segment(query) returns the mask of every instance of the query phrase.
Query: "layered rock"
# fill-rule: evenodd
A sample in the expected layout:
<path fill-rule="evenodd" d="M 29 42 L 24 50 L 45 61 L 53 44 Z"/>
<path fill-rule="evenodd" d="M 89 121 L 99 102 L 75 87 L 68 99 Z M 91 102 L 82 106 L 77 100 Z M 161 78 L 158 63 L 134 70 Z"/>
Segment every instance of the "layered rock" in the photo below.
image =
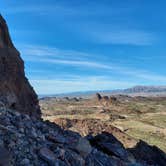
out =
<path fill-rule="evenodd" d="M 24 69 L 24 63 L 20 56 L 20 54 L 14 46 L 11 40 L 5 20 L 0 15 L 0 102 L 9 108 L 15 109 L 23 113 L 30 114 L 28 115 L 33 116 L 39 118 L 41 113 L 39 108 L 37 96 L 30 84 L 25 76 Z"/>

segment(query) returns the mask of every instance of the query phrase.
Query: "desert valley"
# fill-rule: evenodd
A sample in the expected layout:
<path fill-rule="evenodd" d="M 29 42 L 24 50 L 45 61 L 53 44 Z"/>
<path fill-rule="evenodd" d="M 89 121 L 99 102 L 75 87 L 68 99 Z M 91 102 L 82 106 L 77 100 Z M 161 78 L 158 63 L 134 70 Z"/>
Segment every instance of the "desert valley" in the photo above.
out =
<path fill-rule="evenodd" d="M 119 139 L 123 143 L 125 147 L 132 147 L 141 139 L 147 142 L 152 145 L 156 145 L 166 152 L 166 145 L 165 147 L 166 139 L 166 97 L 150 97 L 137 96 L 131 97 L 131 95 L 125 95 L 103 96 L 96 94 L 96 95 L 89 97 L 91 98 L 71 97 L 72 98 L 67 97 L 55 98 L 57 97 L 44 98 L 40 99 L 40 104 L 42 112 L 42 116 L 44 120 L 49 120 L 58 124 L 63 128 L 78 132 L 83 136 L 88 136 L 89 134 L 96 135 L 102 132 L 102 131 L 106 131 L 112 134 Z"/>

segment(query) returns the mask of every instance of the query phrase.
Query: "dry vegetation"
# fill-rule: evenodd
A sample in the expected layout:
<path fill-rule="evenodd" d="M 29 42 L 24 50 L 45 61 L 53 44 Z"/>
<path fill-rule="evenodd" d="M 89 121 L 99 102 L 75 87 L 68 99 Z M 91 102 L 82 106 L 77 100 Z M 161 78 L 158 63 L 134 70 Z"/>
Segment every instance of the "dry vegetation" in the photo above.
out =
<path fill-rule="evenodd" d="M 72 99 L 61 99 L 51 98 L 40 100 L 40 104 L 42 109 L 43 118 L 60 124 L 62 120 L 70 120 L 70 125 L 67 125 L 68 122 L 61 124 L 62 127 L 80 132 L 80 134 L 85 135 L 97 132 L 101 132 L 101 130 L 110 130 L 110 132 L 114 132 L 107 126 L 114 126 L 124 132 L 125 134 L 135 138 L 136 139 L 141 139 L 147 142 L 152 145 L 156 145 L 166 152 L 166 97 L 155 97 L 151 98 L 139 97 L 117 96 L 118 102 L 115 104 L 110 104 L 106 105 L 93 99 L 78 99 L 80 100 Z M 80 127 L 80 120 L 81 121 L 81 125 L 85 127 Z M 79 120 L 79 125 L 77 124 Z"/>

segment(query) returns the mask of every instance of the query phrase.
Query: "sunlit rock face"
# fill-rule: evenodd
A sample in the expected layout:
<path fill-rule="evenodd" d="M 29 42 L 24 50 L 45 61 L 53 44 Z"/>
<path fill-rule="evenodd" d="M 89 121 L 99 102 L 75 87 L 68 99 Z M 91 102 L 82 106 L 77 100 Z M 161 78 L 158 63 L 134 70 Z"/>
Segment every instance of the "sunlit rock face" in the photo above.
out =
<path fill-rule="evenodd" d="M 20 54 L 14 46 L 11 40 L 6 23 L 2 16 L 0 14 L 0 100 L 1 104 L 4 104 L 6 108 L 7 107 L 12 109 L 15 110 L 15 109 L 23 113 L 39 118 L 41 114 L 40 109 L 38 103 L 37 95 L 36 94 L 25 76 L 24 69 L 24 63 L 20 56 Z"/>

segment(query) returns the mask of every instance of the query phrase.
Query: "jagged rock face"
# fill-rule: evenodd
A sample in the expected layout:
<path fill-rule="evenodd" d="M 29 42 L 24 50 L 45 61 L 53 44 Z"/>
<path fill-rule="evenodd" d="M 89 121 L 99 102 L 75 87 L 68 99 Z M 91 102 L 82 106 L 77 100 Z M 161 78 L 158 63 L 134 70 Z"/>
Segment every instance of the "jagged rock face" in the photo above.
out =
<path fill-rule="evenodd" d="M 25 78 L 24 67 L 24 63 L 20 56 L 19 52 L 17 51 L 12 42 L 10 38 L 7 26 L 5 20 L 0 15 L 0 102 L 2 103 L 9 108 L 15 109 L 23 113 L 30 114 L 28 115 L 33 116 L 39 118 L 41 113 L 40 112 L 40 108 L 39 108 L 37 96 L 33 89 L 30 85 L 26 77 Z"/>

